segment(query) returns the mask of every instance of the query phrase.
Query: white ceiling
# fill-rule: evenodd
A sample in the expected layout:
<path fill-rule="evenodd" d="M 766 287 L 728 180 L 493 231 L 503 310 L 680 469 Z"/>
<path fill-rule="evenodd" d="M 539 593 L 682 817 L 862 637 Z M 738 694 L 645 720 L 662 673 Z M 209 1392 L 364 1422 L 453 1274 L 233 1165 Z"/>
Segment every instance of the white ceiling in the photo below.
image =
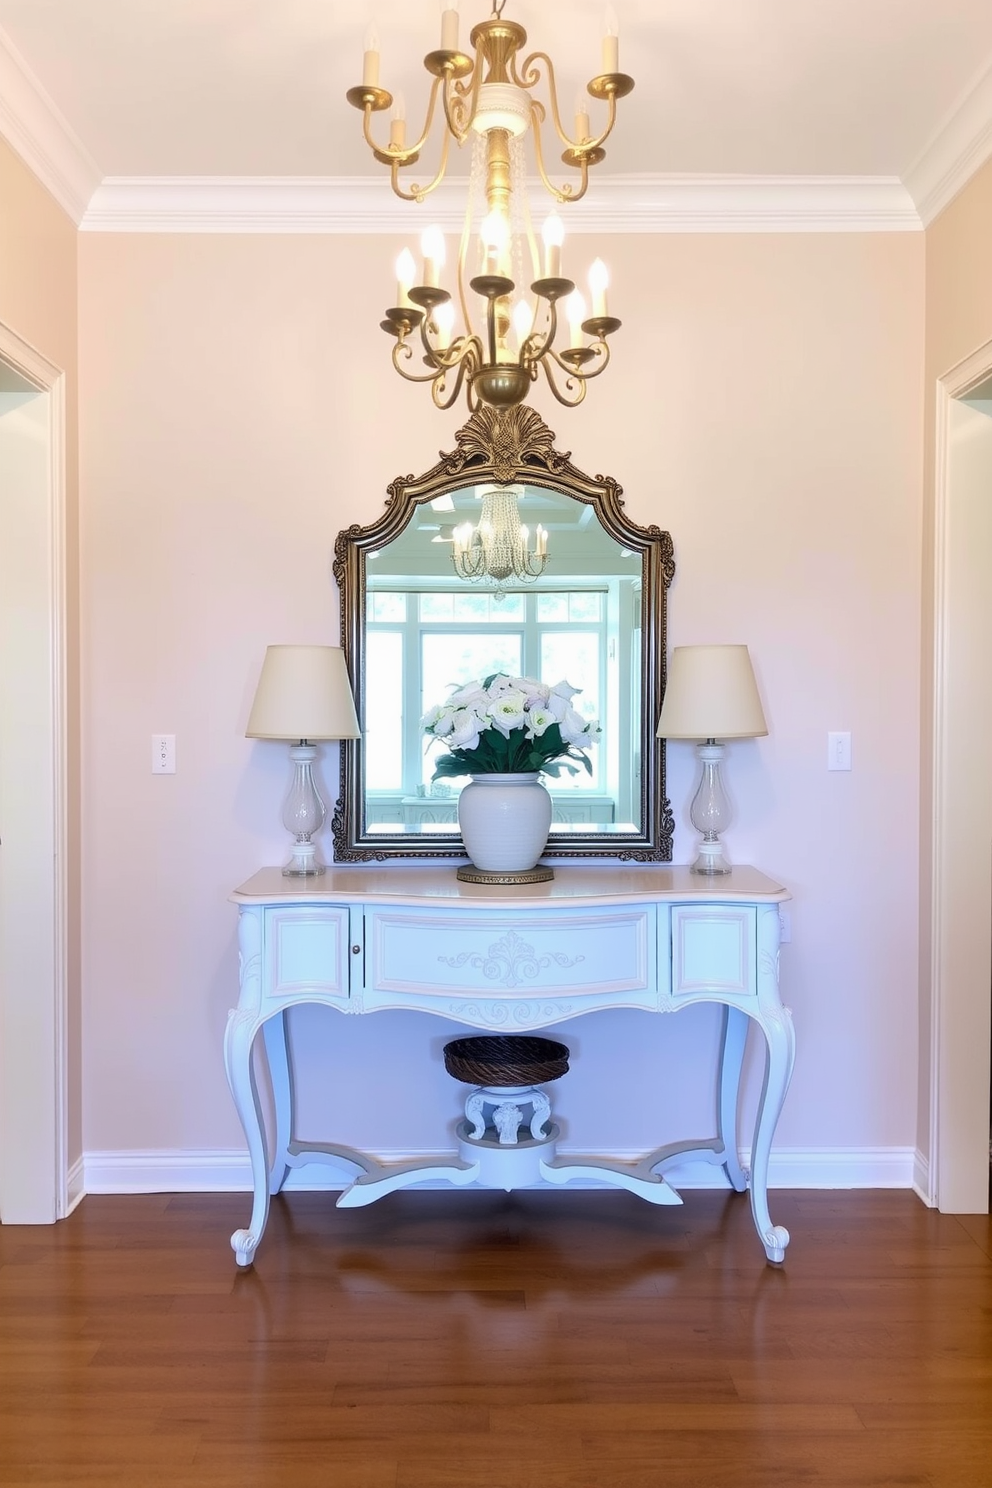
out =
<path fill-rule="evenodd" d="M 439 42 L 439 0 L 120 0 L 0 0 L 0 28 L 90 168 L 91 177 L 371 177 L 380 172 L 361 139 L 360 118 L 345 102 L 345 90 L 360 80 L 363 34 L 374 19 L 382 42 L 382 83 L 403 88 L 413 129 L 427 91 L 420 57 Z M 621 27 L 621 66 L 636 77 L 636 91 L 625 101 L 602 174 L 888 177 L 904 181 L 983 79 L 992 87 L 992 2 L 986 0 L 615 0 Z M 547 49 L 556 63 L 565 113 L 570 116 L 578 87 L 597 71 L 605 0 L 507 0 L 506 15 L 527 27 L 531 47 Z M 461 0 L 463 35 L 489 12 L 488 0 Z"/>

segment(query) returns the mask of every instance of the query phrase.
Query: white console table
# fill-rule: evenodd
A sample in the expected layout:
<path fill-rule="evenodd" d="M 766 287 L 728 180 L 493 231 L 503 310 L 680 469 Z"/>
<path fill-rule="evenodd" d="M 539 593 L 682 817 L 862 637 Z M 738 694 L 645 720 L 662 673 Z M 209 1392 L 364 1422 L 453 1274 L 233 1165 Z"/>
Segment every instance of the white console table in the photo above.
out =
<path fill-rule="evenodd" d="M 768 1260 L 782 1262 L 790 1235 L 770 1219 L 767 1197 L 768 1155 L 793 1068 L 795 1045 L 791 1018 L 778 989 L 779 907 L 789 893 L 751 867 L 709 880 L 680 867 L 556 866 L 554 881 L 520 888 L 460 883 L 452 865 L 334 870 L 311 880 L 285 878 L 278 869 L 262 869 L 232 895 L 239 908 L 240 998 L 229 1018 L 225 1039 L 225 1069 L 251 1154 L 254 1195 L 250 1224 L 231 1237 L 239 1266 L 250 1265 L 265 1229 L 271 1193 L 278 1193 L 290 1169 L 313 1161 L 330 1164 L 354 1180 L 337 1202 L 352 1208 L 414 1183 L 440 1179 L 458 1185 L 509 1186 L 489 1179 L 486 1165 L 457 1156 L 388 1167 L 351 1148 L 296 1140 L 286 1017 L 292 1006 L 311 1002 L 356 1015 L 396 1008 L 432 1013 L 490 1032 L 530 1032 L 582 1014 L 613 1008 L 636 1008 L 665 1013 L 705 1001 L 724 1005 L 714 1137 L 668 1144 L 634 1164 L 562 1156 L 539 1164 L 539 1183 L 590 1177 L 624 1187 L 655 1203 L 681 1203 L 664 1174 L 680 1161 L 699 1158 L 724 1167 L 735 1190 L 750 1189 L 753 1218 Z M 752 1139 L 749 1174 L 740 1165 L 737 1134 L 739 1086 L 749 1019 L 760 1028 L 765 1048 L 765 1076 Z M 253 1044 L 261 1030 L 272 1082 L 275 1129 L 268 1137 L 253 1067 Z"/>

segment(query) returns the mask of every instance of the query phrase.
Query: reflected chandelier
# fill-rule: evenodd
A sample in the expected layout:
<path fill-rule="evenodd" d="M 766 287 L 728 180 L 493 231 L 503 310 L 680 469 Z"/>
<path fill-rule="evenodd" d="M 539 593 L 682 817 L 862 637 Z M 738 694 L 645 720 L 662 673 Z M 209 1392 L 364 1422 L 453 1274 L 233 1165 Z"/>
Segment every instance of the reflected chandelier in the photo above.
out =
<path fill-rule="evenodd" d="M 556 399 L 569 407 L 583 401 L 588 381 L 604 371 L 609 361 L 608 338 L 622 323 L 606 311 L 607 271 L 599 258 L 590 268 L 591 316 L 573 281 L 561 275 L 563 224 L 554 212 L 543 226 L 543 254 L 539 252 L 527 205 L 523 142 L 530 135 L 537 175 L 556 203 L 580 200 L 587 190 L 589 169 L 605 158 L 604 144 L 615 124 L 617 100 L 632 91 L 633 79 L 618 70 L 618 27 L 612 6 L 608 7 L 602 47 L 602 71 L 588 82 L 585 92 L 608 106 L 604 127 L 593 136 L 587 98 L 581 93 L 576 106 L 574 139 L 563 128 L 552 61 L 545 52 L 533 52 L 517 63 L 528 36 L 522 27 L 502 18 L 506 0 L 494 0 L 491 16 L 470 31 L 471 56 L 459 49 L 458 0 L 441 0 L 441 46 L 424 57 L 424 66 L 433 77 L 423 130 L 414 143 L 407 143 L 404 101 L 379 86 L 379 45 L 374 30 L 366 37 L 362 85 L 348 90 L 347 101 L 363 112 L 364 134 L 376 160 L 390 167 L 392 191 L 405 200 L 421 202 L 445 179 L 450 141 L 475 141 L 468 203 L 458 249 L 456 294 L 462 317 L 458 330 L 452 293 L 440 285 L 446 250 L 440 228 L 427 228 L 422 237 L 423 265 L 419 283 L 412 254 L 405 249 L 397 263 L 397 304 L 385 312 L 382 328 L 394 338 L 394 368 L 409 381 L 430 383 L 435 405 L 452 407 L 464 384 L 471 411 L 483 403 L 503 409 L 522 402 L 542 369 Z M 551 118 L 564 150 L 562 163 L 580 172 L 578 182 L 557 186 L 549 179 L 542 156 L 541 127 L 549 110 L 534 92 L 545 78 Z M 440 163 L 427 185 L 403 185 L 400 172 L 416 163 L 429 137 L 440 97 L 444 118 Z M 392 108 L 388 143 L 378 144 L 372 136 L 373 114 Z M 569 346 L 555 349 L 562 300 L 569 328 Z M 417 331 L 427 373 L 409 370 Z M 476 319 L 467 289 L 481 300 Z"/>
<path fill-rule="evenodd" d="M 464 580 L 494 581 L 498 597 L 504 583 L 509 580 L 526 581 L 536 579 L 544 570 L 547 563 L 547 534 L 543 526 L 537 525 L 534 551 L 529 548 L 530 530 L 521 523 L 518 502 L 524 491 L 520 485 L 482 487 L 482 509 L 479 522 L 475 527 L 466 522 L 454 528 L 452 558 L 456 573 Z"/>

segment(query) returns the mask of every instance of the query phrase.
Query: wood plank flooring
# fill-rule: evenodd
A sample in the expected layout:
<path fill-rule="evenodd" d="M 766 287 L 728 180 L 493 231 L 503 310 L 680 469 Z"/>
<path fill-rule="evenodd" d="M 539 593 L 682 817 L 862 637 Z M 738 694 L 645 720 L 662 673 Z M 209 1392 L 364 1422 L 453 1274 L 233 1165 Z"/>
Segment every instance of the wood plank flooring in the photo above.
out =
<path fill-rule="evenodd" d="M 785 1267 L 768 1267 L 754 1232 L 746 1199 L 729 1193 L 687 1192 L 683 1208 L 652 1208 L 622 1192 L 468 1193 L 446 1191 L 397 1194 L 365 1210 L 337 1211 L 331 1195 L 295 1193 L 277 1200 L 254 1270 L 237 1272 L 228 1235 L 248 1218 L 247 1195 L 90 1197 L 58 1227 L 0 1229 L 0 1482 L 7 1488 L 138 1488 L 165 1483 L 183 1488 L 675 1488 L 992 1488 L 992 1221 L 935 1215 L 908 1192 L 774 1192 L 771 1212 L 793 1235 Z"/>

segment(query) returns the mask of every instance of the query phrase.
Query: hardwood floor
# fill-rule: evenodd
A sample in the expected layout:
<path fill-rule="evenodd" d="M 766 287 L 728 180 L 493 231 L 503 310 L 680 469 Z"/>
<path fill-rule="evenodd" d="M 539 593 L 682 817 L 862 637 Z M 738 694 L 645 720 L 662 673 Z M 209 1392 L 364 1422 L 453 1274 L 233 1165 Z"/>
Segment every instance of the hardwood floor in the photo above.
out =
<path fill-rule="evenodd" d="M 296 1193 L 277 1200 L 255 1269 L 237 1273 L 227 1237 L 248 1215 L 247 1195 L 90 1197 L 58 1227 L 0 1229 L 0 1481 L 5 1488 L 168 1484 L 188 1488 L 735 1488 L 988 1488 L 992 1483 L 992 1221 L 936 1215 L 907 1192 L 775 1192 L 771 1210 L 793 1234 L 785 1268 L 766 1266 L 744 1198 L 727 1193 L 687 1192 L 683 1208 L 654 1209 L 623 1193 L 401 1193 L 365 1210 L 337 1211 L 331 1195 Z"/>

